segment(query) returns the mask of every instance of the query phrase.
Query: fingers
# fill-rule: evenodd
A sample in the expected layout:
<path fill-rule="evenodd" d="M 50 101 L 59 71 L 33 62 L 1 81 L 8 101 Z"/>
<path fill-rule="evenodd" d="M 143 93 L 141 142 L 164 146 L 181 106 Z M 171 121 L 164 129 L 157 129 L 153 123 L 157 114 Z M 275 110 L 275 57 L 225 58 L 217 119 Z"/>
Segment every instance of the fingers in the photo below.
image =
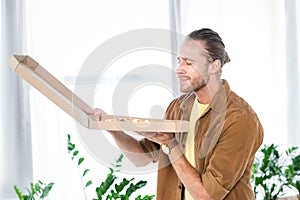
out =
<path fill-rule="evenodd" d="M 84 108 L 81 109 L 86 113 L 86 114 L 91 115 L 95 112 L 94 109 Z"/>
<path fill-rule="evenodd" d="M 145 132 L 137 131 L 135 132 L 141 135 L 146 137 L 150 137 L 155 135 L 159 133 L 157 132 Z"/>
<path fill-rule="evenodd" d="M 93 109 L 83 108 L 82 110 L 87 114 L 93 118 L 93 119 L 97 120 L 101 120 L 101 116 L 106 114 L 104 111 L 98 108 Z"/>
<path fill-rule="evenodd" d="M 154 134 L 148 137 L 146 137 L 150 140 L 159 144 L 167 144 L 174 139 L 174 134 L 168 133 L 163 133 L 159 132 L 159 133 Z"/>

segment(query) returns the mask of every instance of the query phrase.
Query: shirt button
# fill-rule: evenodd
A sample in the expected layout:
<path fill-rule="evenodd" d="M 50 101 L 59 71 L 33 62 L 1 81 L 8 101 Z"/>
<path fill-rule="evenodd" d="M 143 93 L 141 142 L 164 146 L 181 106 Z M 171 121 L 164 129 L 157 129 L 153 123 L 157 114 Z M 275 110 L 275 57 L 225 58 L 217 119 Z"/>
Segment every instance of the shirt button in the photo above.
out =
<path fill-rule="evenodd" d="M 182 144 L 182 148 L 185 148 L 185 144 Z"/>

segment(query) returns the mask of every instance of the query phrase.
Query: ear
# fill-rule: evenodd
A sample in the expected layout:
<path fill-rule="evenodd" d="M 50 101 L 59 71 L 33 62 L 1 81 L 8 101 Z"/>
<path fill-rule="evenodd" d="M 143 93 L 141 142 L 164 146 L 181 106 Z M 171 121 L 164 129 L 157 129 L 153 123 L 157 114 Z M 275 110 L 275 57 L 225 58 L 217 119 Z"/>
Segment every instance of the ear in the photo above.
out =
<path fill-rule="evenodd" d="M 210 73 L 213 74 L 217 73 L 220 69 L 221 67 L 221 61 L 217 59 L 217 60 L 214 61 L 210 66 Z"/>

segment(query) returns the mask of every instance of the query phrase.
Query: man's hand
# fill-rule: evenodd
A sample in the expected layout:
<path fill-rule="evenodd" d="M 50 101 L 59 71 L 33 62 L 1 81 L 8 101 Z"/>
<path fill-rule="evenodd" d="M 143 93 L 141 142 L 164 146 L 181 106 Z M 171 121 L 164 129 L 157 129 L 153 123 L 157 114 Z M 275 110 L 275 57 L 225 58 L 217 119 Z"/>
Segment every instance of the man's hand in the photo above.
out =
<path fill-rule="evenodd" d="M 139 133 L 139 134 L 144 136 L 148 139 L 159 144 L 168 144 L 173 140 L 175 136 L 174 133 L 160 132 L 136 132 Z"/>
<path fill-rule="evenodd" d="M 94 119 L 98 121 L 100 121 L 102 116 L 107 114 L 102 110 L 99 108 L 91 109 L 83 108 L 82 110 Z"/>
<path fill-rule="evenodd" d="M 174 133 L 162 132 L 136 132 L 139 134 L 144 136 L 150 140 L 159 144 L 169 144 L 174 138 Z M 104 111 L 99 108 L 91 109 L 83 108 L 83 111 L 93 118 L 94 119 L 98 121 L 100 121 L 102 116 L 107 114 Z M 113 133 L 115 131 L 109 131 Z"/>

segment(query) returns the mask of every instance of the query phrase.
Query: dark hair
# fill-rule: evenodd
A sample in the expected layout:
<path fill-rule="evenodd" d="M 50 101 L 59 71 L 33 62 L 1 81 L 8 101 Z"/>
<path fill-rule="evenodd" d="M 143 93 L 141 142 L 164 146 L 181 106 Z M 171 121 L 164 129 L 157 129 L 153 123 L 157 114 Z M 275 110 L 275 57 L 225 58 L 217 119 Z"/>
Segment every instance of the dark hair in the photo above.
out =
<path fill-rule="evenodd" d="M 202 28 L 204 29 L 196 30 L 194 31 L 189 34 L 188 37 L 194 40 L 200 40 L 204 42 L 205 48 L 209 55 L 213 60 L 220 60 L 221 64 L 222 67 L 225 63 L 230 62 L 230 59 L 226 51 L 225 50 L 225 46 L 223 42 L 221 36 L 220 38 L 219 34 L 212 30 L 207 28 Z"/>

